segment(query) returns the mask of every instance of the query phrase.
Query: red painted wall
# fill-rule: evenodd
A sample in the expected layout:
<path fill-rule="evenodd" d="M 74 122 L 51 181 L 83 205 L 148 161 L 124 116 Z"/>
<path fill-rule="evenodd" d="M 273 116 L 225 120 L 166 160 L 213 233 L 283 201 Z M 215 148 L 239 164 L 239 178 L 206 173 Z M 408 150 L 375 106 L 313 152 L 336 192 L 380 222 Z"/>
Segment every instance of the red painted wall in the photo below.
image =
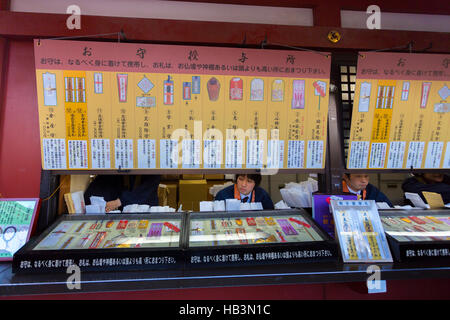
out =
<path fill-rule="evenodd" d="M 40 155 L 40 138 L 34 60 L 33 45 L 32 41 L 19 41 L 11 40 L 9 45 L 8 60 L 6 67 L 6 76 L 4 96 L 4 100 L 0 107 L 0 194 L 4 197 L 39 197 L 41 164 Z"/>

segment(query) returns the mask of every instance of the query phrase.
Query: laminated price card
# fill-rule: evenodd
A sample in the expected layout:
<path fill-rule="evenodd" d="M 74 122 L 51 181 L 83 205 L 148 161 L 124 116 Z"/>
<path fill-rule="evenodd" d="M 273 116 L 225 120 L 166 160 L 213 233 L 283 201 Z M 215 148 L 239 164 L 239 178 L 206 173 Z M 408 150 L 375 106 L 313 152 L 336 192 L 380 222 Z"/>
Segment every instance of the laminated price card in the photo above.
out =
<path fill-rule="evenodd" d="M 365 263 L 378 262 L 392 262 L 393 260 L 375 202 L 374 200 L 361 201 L 345 200 L 329 200 L 332 210 L 336 228 L 336 235 L 339 241 L 343 260 L 345 262 L 361 262 Z"/>

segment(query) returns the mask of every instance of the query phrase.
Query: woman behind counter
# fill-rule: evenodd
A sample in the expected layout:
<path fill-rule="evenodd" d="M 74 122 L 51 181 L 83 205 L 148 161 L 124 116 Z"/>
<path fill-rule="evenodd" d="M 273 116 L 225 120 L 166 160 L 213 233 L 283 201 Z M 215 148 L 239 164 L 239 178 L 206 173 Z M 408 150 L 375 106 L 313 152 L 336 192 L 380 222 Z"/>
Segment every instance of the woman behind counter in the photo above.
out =
<path fill-rule="evenodd" d="M 261 182 L 261 174 L 238 174 L 233 185 L 227 187 L 218 192 L 214 200 L 238 199 L 242 202 L 260 202 L 265 210 L 274 209 L 273 203 L 269 195 L 263 188 L 259 187 L 259 185 Z"/>

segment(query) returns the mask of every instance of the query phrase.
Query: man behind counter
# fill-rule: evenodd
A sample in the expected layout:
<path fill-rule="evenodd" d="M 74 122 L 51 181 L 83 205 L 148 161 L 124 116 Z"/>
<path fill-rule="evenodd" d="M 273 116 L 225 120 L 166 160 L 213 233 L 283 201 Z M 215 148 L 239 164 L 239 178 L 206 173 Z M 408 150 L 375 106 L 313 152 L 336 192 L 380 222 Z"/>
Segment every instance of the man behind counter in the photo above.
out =
<path fill-rule="evenodd" d="M 343 178 L 342 184 L 343 188 L 343 192 L 352 193 L 358 195 L 363 200 L 374 200 L 377 202 L 383 202 L 387 203 L 391 207 L 393 207 L 391 201 L 376 187 L 369 183 L 369 174 L 354 174 L 344 173 Z"/>
<path fill-rule="evenodd" d="M 424 191 L 437 193 L 441 195 L 443 200 L 444 204 L 450 203 L 450 177 L 447 175 L 436 173 L 426 173 L 422 174 L 414 174 L 414 176 L 407 179 L 403 182 L 402 187 L 403 192 L 418 193 L 425 202 L 427 202 L 422 193 Z"/>
<path fill-rule="evenodd" d="M 160 175 L 97 175 L 88 187 L 84 194 L 85 202 L 88 206 L 90 203 L 90 196 L 98 196 L 103 197 L 106 202 L 105 212 L 109 212 L 118 209 L 122 210 L 126 206 L 132 204 L 146 204 L 152 206 L 158 206 L 158 195 L 157 195 L 160 179 Z"/>
<path fill-rule="evenodd" d="M 259 185 L 261 182 L 261 174 L 238 174 L 234 184 L 223 189 L 216 194 L 215 200 L 237 199 L 243 202 L 260 202 L 265 210 L 274 209 L 273 203 L 269 195 L 263 188 L 259 187 Z"/>

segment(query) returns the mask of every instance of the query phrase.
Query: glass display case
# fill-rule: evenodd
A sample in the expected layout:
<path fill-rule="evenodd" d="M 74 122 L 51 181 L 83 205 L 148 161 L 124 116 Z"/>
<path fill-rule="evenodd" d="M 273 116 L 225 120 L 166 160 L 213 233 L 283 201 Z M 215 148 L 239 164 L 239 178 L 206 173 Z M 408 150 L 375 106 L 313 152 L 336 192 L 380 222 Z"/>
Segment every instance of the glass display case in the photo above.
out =
<path fill-rule="evenodd" d="M 450 210 L 380 210 L 380 217 L 392 251 L 397 261 L 403 261 L 431 259 L 450 259 Z"/>
<path fill-rule="evenodd" d="M 323 261 L 336 260 L 338 256 L 336 243 L 319 227 L 306 211 L 299 209 L 275 210 L 219 213 L 213 212 L 191 213 L 188 220 L 187 263 L 190 266 L 229 265 L 280 263 Z"/>
<path fill-rule="evenodd" d="M 306 211 L 299 209 L 292 210 L 224 212 L 208 212 L 153 214 L 113 214 L 93 216 L 63 216 L 37 238 L 30 241 L 14 255 L 13 272 L 22 273 L 64 271 L 74 263 L 82 270 L 95 271 L 178 269 L 201 266 L 244 264 L 256 264 L 329 261 L 338 259 L 337 245 L 314 221 Z"/>
<path fill-rule="evenodd" d="M 181 250 L 182 242 L 182 228 L 184 215 L 176 213 L 168 214 L 139 214 L 79 215 L 65 215 L 60 218 L 37 238 L 30 241 L 14 255 L 13 264 L 13 272 L 19 273 L 60 271 L 65 270 L 72 264 L 79 266 L 81 270 L 102 271 L 146 269 L 168 269 L 178 267 L 183 263 Z"/>

